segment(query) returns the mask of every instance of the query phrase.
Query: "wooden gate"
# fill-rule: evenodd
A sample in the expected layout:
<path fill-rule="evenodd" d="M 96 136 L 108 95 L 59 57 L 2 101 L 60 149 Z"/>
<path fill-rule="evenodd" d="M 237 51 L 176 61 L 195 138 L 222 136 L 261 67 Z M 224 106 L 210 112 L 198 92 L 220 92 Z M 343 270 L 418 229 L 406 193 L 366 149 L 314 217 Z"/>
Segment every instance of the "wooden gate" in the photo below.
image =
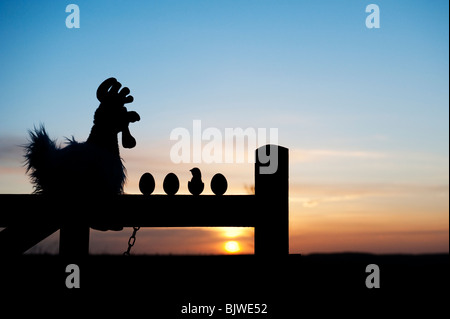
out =
<path fill-rule="evenodd" d="M 0 217 L 0 227 L 6 227 L 0 234 L 0 252 L 4 254 L 21 254 L 58 230 L 60 230 L 60 255 L 85 255 L 89 253 L 89 230 L 92 225 L 107 227 L 121 226 L 130 227 L 254 227 L 255 255 L 289 255 L 289 157 L 287 148 L 274 145 L 267 145 L 256 150 L 255 177 L 255 195 L 226 195 L 222 196 L 208 195 L 193 196 L 189 195 L 121 195 L 106 197 L 92 197 L 75 194 L 59 197 L 40 195 L 0 195 L 1 212 Z M 277 171 L 271 174 L 265 173 L 264 167 L 275 164 L 267 162 L 267 157 L 263 154 L 271 154 L 270 158 L 274 161 L 273 154 L 277 154 Z"/>

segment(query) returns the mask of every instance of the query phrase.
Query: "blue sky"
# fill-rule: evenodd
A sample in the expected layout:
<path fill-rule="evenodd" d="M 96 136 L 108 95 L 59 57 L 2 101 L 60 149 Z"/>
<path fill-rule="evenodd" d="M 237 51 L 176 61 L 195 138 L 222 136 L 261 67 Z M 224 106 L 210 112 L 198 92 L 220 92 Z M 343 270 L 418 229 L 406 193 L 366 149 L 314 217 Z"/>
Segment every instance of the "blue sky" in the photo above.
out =
<path fill-rule="evenodd" d="M 38 121 L 43 122 L 57 135 L 85 134 L 91 123 L 87 120 L 96 106 L 95 87 L 107 76 L 114 75 L 131 88 L 136 100 L 135 106 L 145 118 L 171 118 L 171 127 L 186 126 L 194 118 L 211 119 L 210 126 L 283 126 L 284 113 L 301 121 L 315 120 L 319 114 L 324 127 L 311 123 L 321 132 L 301 143 L 328 144 L 330 132 L 344 136 L 361 135 L 394 135 L 404 147 L 438 149 L 448 144 L 446 134 L 448 108 L 442 108 L 448 101 L 448 2 L 432 6 L 423 1 L 380 1 L 382 28 L 369 30 L 365 26 L 365 3 L 358 1 L 135 1 L 131 3 L 120 1 L 79 1 L 81 16 L 81 29 L 65 28 L 65 5 L 57 2 L 6 1 L 1 6 L 1 58 L 2 131 L 20 133 Z M 159 134 L 167 136 L 167 121 L 152 121 L 152 136 Z M 287 143 L 298 141 L 298 126 L 294 124 L 294 134 L 280 132 Z M 271 120 L 275 109 L 280 116 L 278 121 Z M 73 132 L 67 132 L 67 123 L 73 123 Z M 236 122 L 236 112 L 242 115 Z"/>
<path fill-rule="evenodd" d="M 30 192 L 31 188 L 21 166 L 20 149 L 15 146 L 25 142 L 27 130 L 43 122 L 52 137 L 62 141 L 64 136 L 72 136 L 81 141 L 87 139 L 98 102 L 95 97 L 96 88 L 107 77 L 114 76 L 130 89 L 136 101 L 128 108 L 138 112 L 143 120 L 132 125 L 131 130 L 138 142 L 137 149 L 122 151 L 129 173 L 128 192 L 136 192 L 138 177 L 148 169 L 162 176 L 171 168 L 168 155 L 172 141 L 168 140 L 171 130 L 177 127 L 191 128 L 193 120 L 200 119 L 205 127 L 279 128 L 279 142 L 291 149 L 291 189 L 298 187 L 297 198 L 304 204 L 318 198 L 333 198 L 327 192 L 329 185 L 365 189 L 397 185 L 409 190 L 415 187 L 448 187 L 449 39 L 448 1 L 290 1 L 257 0 L 211 1 L 74 1 L 80 8 L 80 29 L 67 29 L 65 6 L 71 2 L 51 1 L 1 1 L 0 6 L 0 160 L 0 193 Z M 367 29 L 365 8 L 370 2 L 380 6 L 381 29 Z M 252 170 L 242 176 L 243 169 L 226 167 L 238 193 L 245 183 L 252 183 Z M 448 219 L 441 214 L 448 208 L 448 197 L 433 193 L 430 202 L 440 202 L 437 220 Z M 305 191 L 305 184 L 324 186 L 313 195 Z M 297 215 L 305 218 L 303 208 L 294 206 Z M 397 205 L 405 202 L 399 197 Z"/>

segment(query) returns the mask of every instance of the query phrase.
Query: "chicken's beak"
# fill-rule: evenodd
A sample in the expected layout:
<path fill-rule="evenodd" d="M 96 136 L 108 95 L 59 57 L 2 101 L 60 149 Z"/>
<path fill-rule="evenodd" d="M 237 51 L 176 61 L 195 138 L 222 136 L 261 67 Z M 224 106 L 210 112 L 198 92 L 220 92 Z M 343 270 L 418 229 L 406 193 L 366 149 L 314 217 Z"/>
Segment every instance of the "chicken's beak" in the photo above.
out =
<path fill-rule="evenodd" d="M 128 126 L 123 130 L 122 131 L 122 144 L 124 148 L 132 148 L 136 146 L 136 141 L 130 132 Z M 128 111 L 127 114 L 128 119 L 128 123 L 132 123 L 140 120 L 140 116 L 136 112 L 132 111 Z"/>
<path fill-rule="evenodd" d="M 136 141 L 132 135 L 131 134 L 128 127 L 126 127 L 122 132 L 122 146 L 125 148 L 134 148 L 136 145 Z"/>

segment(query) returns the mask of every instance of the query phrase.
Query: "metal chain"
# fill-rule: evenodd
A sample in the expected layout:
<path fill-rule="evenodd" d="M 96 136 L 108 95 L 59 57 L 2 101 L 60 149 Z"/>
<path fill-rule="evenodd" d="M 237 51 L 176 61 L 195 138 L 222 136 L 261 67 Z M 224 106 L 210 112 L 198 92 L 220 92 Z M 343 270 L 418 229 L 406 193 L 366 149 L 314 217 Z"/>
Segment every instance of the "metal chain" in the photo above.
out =
<path fill-rule="evenodd" d="M 134 246 L 136 239 L 136 234 L 140 227 L 133 227 L 133 232 L 128 241 L 128 249 L 122 254 L 125 256 L 130 256 L 130 252 L 132 247 Z"/>

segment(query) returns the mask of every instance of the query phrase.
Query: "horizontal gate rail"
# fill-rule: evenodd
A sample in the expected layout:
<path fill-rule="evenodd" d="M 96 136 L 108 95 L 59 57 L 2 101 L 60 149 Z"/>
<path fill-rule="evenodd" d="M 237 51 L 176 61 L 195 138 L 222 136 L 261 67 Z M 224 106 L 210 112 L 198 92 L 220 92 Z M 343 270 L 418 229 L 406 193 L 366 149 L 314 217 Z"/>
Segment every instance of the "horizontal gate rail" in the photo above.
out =
<path fill-rule="evenodd" d="M 56 198 L 40 195 L 9 195 L 0 194 L 0 202 L 2 206 L 9 208 L 0 213 L 0 227 L 47 224 L 62 227 L 66 225 L 82 225 L 91 227 L 98 224 L 119 225 L 123 227 L 131 227 L 135 226 L 144 227 L 255 227 L 257 223 L 257 201 L 255 195 L 229 195 L 225 196 L 205 195 L 201 196 L 183 195 L 168 196 L 164 195 L 121 195 L 99 198 L 92 198 L 64 197 Z M 66 206 L 70 203 L 70 208 Z"/>

